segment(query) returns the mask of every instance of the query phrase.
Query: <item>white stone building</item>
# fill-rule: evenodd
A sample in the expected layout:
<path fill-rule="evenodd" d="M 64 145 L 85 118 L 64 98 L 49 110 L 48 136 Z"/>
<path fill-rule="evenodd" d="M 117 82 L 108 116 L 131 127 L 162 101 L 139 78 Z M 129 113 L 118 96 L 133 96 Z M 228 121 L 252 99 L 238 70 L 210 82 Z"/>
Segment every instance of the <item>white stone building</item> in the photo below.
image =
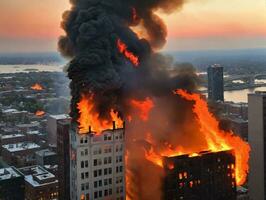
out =
<path fill-rule="evenodd" d="M 71 136 L 70 171 L 70 194 L 71 200 L 101 200 L 105 199 L 116 200 L 126 200 L 125 175 L 125 137 L 124 128 L 106 130 L 99 134 L 90 133 L 86 134 L 78 134 L 74 127 L 70 131 Z"/>

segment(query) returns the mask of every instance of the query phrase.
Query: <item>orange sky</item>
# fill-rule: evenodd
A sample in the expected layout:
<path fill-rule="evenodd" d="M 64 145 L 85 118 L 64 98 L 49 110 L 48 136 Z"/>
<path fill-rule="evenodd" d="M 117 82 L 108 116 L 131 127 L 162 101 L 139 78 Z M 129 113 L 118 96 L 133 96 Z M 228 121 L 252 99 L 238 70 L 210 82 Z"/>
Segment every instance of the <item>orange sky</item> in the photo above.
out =
<path fill-rule="evenodd" d="M 163 16 L 168 26 L 169 32 L 168 43 L 164 50 L 183 50 L 233 48 L 253 48 L 266 47 L 266 0 L 188 0 L 181 11 L 175 13 L 169 16 Z M 43 51 L 55 51 L 57 38 L 62 32 L 59 26 L 62 12 L 69 7 L 68 0 L 0 0 L 0 37 L 0 52 Z"/>

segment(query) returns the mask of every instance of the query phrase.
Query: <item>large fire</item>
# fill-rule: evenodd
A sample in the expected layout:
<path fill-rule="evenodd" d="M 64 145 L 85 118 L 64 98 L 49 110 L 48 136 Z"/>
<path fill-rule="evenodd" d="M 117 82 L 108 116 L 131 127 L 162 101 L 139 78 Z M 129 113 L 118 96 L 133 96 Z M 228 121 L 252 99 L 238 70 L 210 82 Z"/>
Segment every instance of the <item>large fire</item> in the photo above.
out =
<path fill-rule="evenodd" d="M 45 115 L 45 112 L 41 110 L 37 110 L 35 113 L 36 116 L 41 116 Z"/>
<path fill-rule="evenodd" d="M 36 83 L 35 84 L 31 86 L 32 91 L 33 90 L 40 91 L 44 90 L 44 89 L 40 84 Z"/>
<path fill-rule="evenodd" d="M 94 110 L 94 104 L 93 99 L 94 101 L 93 95 L 82 95 L 80 102 L 77 104 L 79 112 L 79 117 L 78 121 L 79 125 L 79 133 L 81 134 L 85 134 L 89 132 L 90 130 L 96 133 L 96 134 L 100 134 L 103 130 L 110 129 L 113 127 L 113 122 L 115 122 L 117 128 L 121 128 L 123 127 L 123 123 L 122 119 L 118 116 L 118 113 L 113 110 L 110 111 L 110 114 L 111 120 L 103 120 L 99 118 L 99 114 L 97 114 Z"/>
<path fill-rule="evenodd" d="M 133 53 L 129 51 L 127 46 L 124 42 L 123 43 L 121 39 L 118 39 L 117 42 L 117 47 L 120 53 L 124 55 L 134 66 L 138 66 L 139 64 L 139 60 L 138 56 L 134 55 Z"/>
<path fill-rule="evenodd" d="M 206 148 L 200 150 L 203 151 L 207 150 L 209 151 L 216 152 L 228 150 L 234 150 L 234 155 L 236 159 L 236 165 L 235 169 L 236 177 L 236 181 L 237 185 L 241 185 L 245 183 L 249 169 L 248 163 L 249 157 L 250 146 L 244 141 L 239 137 L 233 134 L 233 132 L 225 132 L 219 128 L 219 123 L 215 117 L 209 112 L 207 103 L 203 100 L 199 94 L 191 94 L 183 90 L 176 90 L 175 94 L 179 95 L 186 100 L 194 102 L 193 111 L 196 117 L 196 119 L 200 127 L 200 132 L 204 138 L 206 142 Z M 159 166 L 163 167 L 162 157 L 165 156 L 169 157 L 173 156 L 177 156 L 186 154 L 190 154 L 192 156 L 196 156 L 195 152 L 191 151 L 190 149 L 186 149 L 180 146 L 174 147 L 165 142 L 164 149 L 159 152 L 155 151 L 152 147 L 146 151 L 145 156 L 148 160 Z M 146 139 L 151 145 L 156 145 L 153 140 L 151 135 L 147 133 Z"/>

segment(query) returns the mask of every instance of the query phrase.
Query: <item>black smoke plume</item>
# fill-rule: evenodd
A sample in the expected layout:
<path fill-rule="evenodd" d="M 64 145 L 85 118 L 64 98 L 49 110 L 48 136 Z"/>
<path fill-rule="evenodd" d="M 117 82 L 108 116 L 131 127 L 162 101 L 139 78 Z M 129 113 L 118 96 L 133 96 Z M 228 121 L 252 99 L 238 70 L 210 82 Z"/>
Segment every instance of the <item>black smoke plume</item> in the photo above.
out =
<path fill-rule="evenodd" d="M 122 117 L 131 114 L 132 110 L 128 103 L 131 99 L 143 100 L 147 97 L 152 98 L 156 105 L 152 112 L 149 120 L 145 123 L 138 120 L 129 124 L 127 130 L 128 140 L 127 149 L 130 153 L 128 168 L 134 176 L 130 190 L 135 191 L 128 195 L 135 200 L 158 200 L 161 195 L 159 182 L 162 172 L 155 167 L 143 157 L 143 148 L 149 148 L 142 140 L 145 133 L 151 131 L 158 144 L 158 148 L 167 141 L 190 144 L 192 135 L 197 133 L 195 124 L 192 120 L 191 104 L 171 94 L 174 89 L 182 88 L 193 92 L 197 87 L 199 80 L 192 65 L 186 63 L 180 64 L 174 64 L 173 59 L 154 51 L 163 47 L 166 41 L 167 31 L 162 19 L 157 15 L 157 11 L 169 13 L 182 7 L 184 0 L 71 0 L 72 9 L 63 14 L 62 28 L 66 31 L 66 36 L 62 36 L 58 43 L 60 52 L 71 59 L 68 66 L 68 75 L 71 80 L 70 86 L 72 98 L 70 115 L 75 122 L 79 116 L 77 106 L 82 94 L 90 92 L 94 94 L 96 111 L 102 119 L 108 119 L 110 109 L 115 108 Z M 117 44 L 118 39 L 124 42 L 132 53 L 139 57 L 140 65 L 136 67 L 118 51 Z M 146 32 L 145 37 L 138 36 L 131 28 L 137 26 Z M 188 121 L 192 126 L 185 127 Z M 181 137 L 181 132 L 188 136 Z M 134 145 L 132 141 L 137 141 Z"/>

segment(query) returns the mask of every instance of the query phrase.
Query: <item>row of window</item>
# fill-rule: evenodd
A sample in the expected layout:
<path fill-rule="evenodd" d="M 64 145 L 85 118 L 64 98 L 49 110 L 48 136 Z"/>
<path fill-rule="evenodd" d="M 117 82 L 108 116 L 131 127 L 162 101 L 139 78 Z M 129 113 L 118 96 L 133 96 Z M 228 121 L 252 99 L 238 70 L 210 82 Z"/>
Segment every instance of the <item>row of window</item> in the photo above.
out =
<path fill-rule="evenodd" d="M 94 170 L 94 171 L 93 174 L 94 172 L 94 177 L 97 177 L 102 176 L 102 169 L 97 169 L 99 170 Z M 112 168 L 105 168 L 104 171 L 104 175 L 112 174 Z"/>

